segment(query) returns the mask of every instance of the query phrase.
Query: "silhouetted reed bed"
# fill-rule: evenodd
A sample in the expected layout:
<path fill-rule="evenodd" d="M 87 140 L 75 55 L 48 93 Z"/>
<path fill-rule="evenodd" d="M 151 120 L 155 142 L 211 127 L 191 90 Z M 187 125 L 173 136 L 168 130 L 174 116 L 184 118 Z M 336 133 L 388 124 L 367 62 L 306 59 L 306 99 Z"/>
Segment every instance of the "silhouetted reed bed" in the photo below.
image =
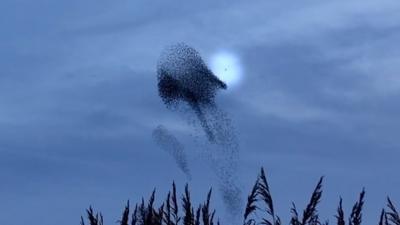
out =
<path fill-rule="evenodd" d="M 134 205 L 132 213 L 129 201 L 127 203 L 118 224 L 123 225 L 217 225 L 221 224 L 216 217 L 216 210 L 211 208 L 211 198 L 212 190 L 210 189 L 204 202 L 194 207 L 192 202 L 188 185 L 185 186 L 185 190 L 180 199 L 177 195 L 176 186 L 173 182 L 172 189 L 168 194 L 164 202 L 158 207 L 155 206 L 155 191 L 153 191 L 148 201 L 143 200 Z M 247 201 L 244 211 L 242 225 L 282 225 L 281 219 L 274 210 L 274 205 L 268 182 L 263 167 L 256 180 L 247 199 Z M 305 209 L 301 214 L 292 202 L 290 225 L 328 225 L 328 220 L 320 220 L 317 208 L 322 195 L 323 176 L 318 182 Z M 335 218 L 336 225 L 358 225 L 362 224 L 362 212 L 364 204 L 365 190 L 363 189 L 360 194 L 358 199 L 353 206 L 348 218 L 345 217 L 345 213 L 342 204 L 342 199 L 340 198 Z M 377 220 L 378 225 L 400 225 L 400 215 L 390 198 L 388 196 L 386 207 L 382 209 L 380 216 Z M 89 207 L 86 211 L 87 216 L 86 221 L 81 216 L 81 225 L 103 225 L 103 217 L 101 213 L 94 212 L 93 208 Z"/>

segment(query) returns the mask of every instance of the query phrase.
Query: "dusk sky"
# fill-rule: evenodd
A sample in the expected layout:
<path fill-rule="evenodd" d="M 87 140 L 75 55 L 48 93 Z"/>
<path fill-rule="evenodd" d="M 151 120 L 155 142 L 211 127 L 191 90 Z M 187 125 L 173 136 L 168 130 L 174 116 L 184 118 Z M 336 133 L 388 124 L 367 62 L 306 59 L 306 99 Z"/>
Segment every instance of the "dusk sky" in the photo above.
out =
<path fill-rule="evenodd" d="M 0 225 L 42 224 L 77 225 L 89 204 L 104 214 L 106 224 L 114 224 L 119 219 L 126 201 L 137 202 L 143 196 L 147 198 L 155 187 L 159 198 L 164 198 L 174 179 L 180 191 L 188 181 L 195 202 L 203 201 L 210 187 L 214 187 L 213 203 L 219 217 L 228 217 L 218 189 L 218 179 L 202 155 L 206 147 L 203 129 L 192 126 L 184 114 L 167 109 L 158 95 L 157 84 L 157 62 L 161 52 L 168 45 L 183 42 L 195 48 L 211 67 L 221 52 L 234 57 L 235 74 L 242 77 L 216 95 L 216 105 L 231 118 L 240 147 L 240 165 L 237 180 L 245 199 L 262 165 L 266 170 L 277 211 L 284 224 L 288 224 L 292 200 L 301 211 L 305 207 L 320 176 L 325 176 L 324 191 L 320 208 L 321 215 L 333 222 L 336 208 L 342 195 L 347 216 L 361 189 L 366 188 L 365 224 L 376 224 L 388 194 L 400 207 L 400 118 L 400 4 L 399 0 L 275 1 L 256 0 L 244 1 L 135 1 L 73 0 L 65 1 L 43 0 L 1 0 L 0 8 Z M 171 156 L 153 141 L 152 132 L 161 123 L 183 144 L 192 178 L 189 182 Z"/>

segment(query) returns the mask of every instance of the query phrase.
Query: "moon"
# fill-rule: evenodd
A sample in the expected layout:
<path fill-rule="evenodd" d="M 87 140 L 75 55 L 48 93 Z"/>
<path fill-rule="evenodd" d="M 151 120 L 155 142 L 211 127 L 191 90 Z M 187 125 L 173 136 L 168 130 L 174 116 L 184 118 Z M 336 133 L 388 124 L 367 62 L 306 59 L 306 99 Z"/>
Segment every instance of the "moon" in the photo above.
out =
<path fill-rule="evenodd" d="M 210 65 L 211 71 L 221 80 L 227 84 L 229 89 L 230 88 L 237 87 L 240 83 L 242 79 L 242 68 L 239 57 L 235 54 L 230 52 L 225 51 L 223 52 L 218 52 L 211 56 Z"/>

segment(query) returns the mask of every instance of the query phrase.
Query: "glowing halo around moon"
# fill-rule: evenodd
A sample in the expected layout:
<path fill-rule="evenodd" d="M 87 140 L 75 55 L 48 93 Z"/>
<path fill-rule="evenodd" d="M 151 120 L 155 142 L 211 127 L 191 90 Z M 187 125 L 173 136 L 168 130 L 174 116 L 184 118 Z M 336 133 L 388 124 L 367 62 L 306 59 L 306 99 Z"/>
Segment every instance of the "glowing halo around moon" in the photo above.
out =
<path fill-rule="evenodd" d="M 240 61 L 240 60 L 237 55 L 234 54 L 229 52 L 219 52 L 211 56 L 210 65 L 211 71 L 221 80 L 227 84 L 228 88 L 228 89 L 233 88 L 239 85 L 242 79 L 242 67 Z"/>

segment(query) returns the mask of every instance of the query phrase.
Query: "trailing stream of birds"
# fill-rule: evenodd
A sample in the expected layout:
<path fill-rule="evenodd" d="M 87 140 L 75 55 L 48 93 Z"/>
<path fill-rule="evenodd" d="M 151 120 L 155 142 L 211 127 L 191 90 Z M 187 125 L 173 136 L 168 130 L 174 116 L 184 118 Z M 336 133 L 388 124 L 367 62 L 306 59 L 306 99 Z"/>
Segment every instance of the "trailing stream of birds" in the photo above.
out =
<path fill-rule="evenodd" d="M 238 157 L 239 151 L 238 142 L 230 118 L 216 105 L 215 98 L 219 91 L 227 89 L 227 85 L 216 76 L 207 66 L 197 51 L 193 48 L 184 43 L 179 43 L 168 47 L 162 52 L 158 62 L 157 69 L 158 91 L 160 97 L 167 108 L 194 114 L 201 127 L 207 140 L 206 146 L 204 150 L 218 179 L 220 191 L 227 209 L 231 215 L 237 215 L 241 210 L 241 191 L 236 183 L 236 178 L 238 167 Z M 153 133 L 153 137 L 160 147 L 168 150 L 175 159 L 179 168 L 188 176 L 190 176 L 183 147 L 175 137 L 166 130 L 163 126 L 159 126 Z"/>

